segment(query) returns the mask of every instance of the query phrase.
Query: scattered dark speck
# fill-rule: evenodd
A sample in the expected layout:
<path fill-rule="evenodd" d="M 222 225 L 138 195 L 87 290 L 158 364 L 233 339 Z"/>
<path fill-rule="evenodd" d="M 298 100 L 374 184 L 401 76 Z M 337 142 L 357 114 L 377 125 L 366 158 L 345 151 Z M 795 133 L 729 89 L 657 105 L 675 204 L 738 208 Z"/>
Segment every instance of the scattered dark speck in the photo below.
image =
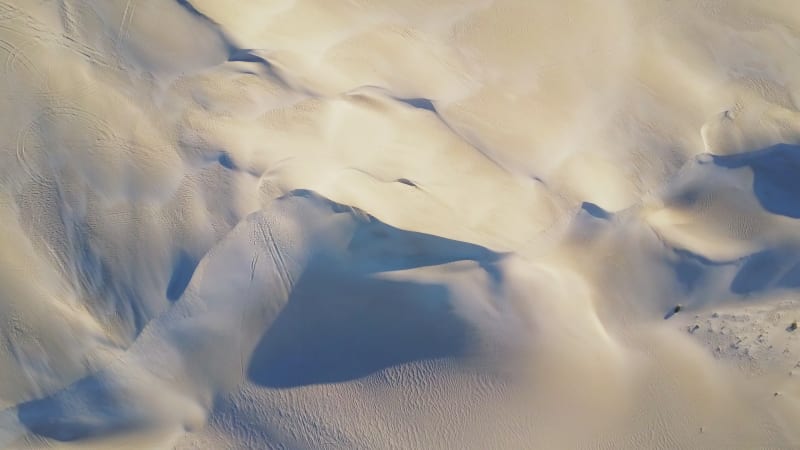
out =
<path fill-rule="evenodd" d="M 413 187 L 418 187 L 417 184 L 410 180 L 406 178 L 400 178 L 394 181 Z"/>
<path fill-rule="evenodd" d="M 664 319 L 666 320 L 670 318 L 675 314 L 681 311 L 683 307 L 681 304 L 678 304 L 669 312 L 665 315 Z"/>

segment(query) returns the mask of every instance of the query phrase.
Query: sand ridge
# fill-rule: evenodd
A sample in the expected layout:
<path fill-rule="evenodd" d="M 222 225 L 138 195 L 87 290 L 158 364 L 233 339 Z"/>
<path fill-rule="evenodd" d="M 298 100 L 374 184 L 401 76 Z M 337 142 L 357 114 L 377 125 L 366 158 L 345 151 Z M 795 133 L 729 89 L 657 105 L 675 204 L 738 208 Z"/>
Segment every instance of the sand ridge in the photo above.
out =
<path fill-rule="evenodd" d="M 797 231 L 800 157 L 800 11 L 792 0 L 550 1 L 287 1 L 26 0 L 0 3 L 0 321 L 0 448 L 797 448 L 800 417 L 800 303 L 800 236 Z"/>

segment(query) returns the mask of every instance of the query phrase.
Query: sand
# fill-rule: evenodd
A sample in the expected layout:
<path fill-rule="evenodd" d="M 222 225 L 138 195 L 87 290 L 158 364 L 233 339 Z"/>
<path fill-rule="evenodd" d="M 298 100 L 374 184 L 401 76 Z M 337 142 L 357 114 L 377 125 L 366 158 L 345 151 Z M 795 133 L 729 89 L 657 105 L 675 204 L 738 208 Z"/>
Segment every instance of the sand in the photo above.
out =
<path fill-rule="evenodd" d="M 800 448 L 800 74 L 800 9 L 794 0 L 541 0 L 368 0 L 190 1 L 120 0 L 19 0 L 0 5 L 0 448 L 192 449 L 341 448 L 721 449 Z"/>

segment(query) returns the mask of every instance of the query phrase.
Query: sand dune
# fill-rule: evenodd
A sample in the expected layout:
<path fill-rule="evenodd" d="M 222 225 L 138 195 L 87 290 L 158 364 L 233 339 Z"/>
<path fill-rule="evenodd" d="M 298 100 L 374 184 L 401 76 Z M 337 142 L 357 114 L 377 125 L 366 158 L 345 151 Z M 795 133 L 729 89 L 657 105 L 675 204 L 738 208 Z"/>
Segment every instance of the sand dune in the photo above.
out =
<path fill-rule="evenodd" d="M 800 177 L 800 10 L 794 0 L 422 1 L 21 0 L 0 2 L 0 349 L 0 448 L 547 448 L 800 448 Z"/>

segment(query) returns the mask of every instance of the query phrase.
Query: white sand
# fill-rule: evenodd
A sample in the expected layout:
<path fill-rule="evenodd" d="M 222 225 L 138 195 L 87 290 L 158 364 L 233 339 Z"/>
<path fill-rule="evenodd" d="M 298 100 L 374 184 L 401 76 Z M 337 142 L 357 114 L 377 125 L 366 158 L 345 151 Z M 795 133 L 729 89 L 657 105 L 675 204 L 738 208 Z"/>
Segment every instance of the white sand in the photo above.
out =
<path fill-rule="evenodd" d="M 800 331 L 792 328 L 800 316 L 800 10 L 796 0 L 441 0 L 248 0 L 18 0 L 0 4 L 0 448 L 231 449 L 289 448 L 800 449 Z"/>

